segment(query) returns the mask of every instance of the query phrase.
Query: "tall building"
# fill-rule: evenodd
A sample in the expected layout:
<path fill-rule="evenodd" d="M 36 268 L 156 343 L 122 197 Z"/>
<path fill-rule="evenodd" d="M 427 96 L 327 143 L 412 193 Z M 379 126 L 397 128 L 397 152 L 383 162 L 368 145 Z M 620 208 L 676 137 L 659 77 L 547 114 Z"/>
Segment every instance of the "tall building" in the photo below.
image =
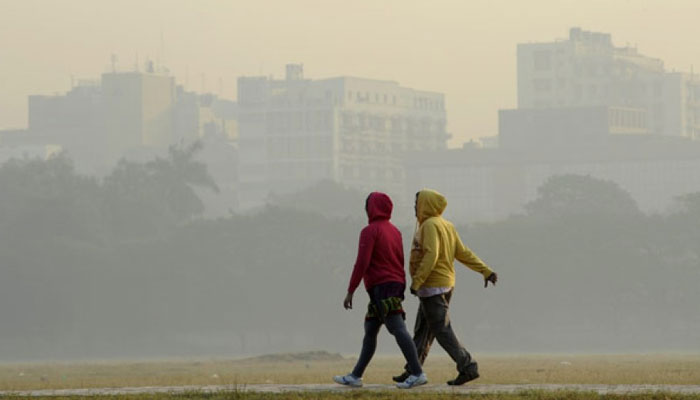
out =
<path fill-rule="evenodd" d="M 661 117 L 669 132 L 678 132 L 680 136 L 696 139 L 700 139 L 700 76 L 693 73 L 688 73 L 672 72 L 665 75 L 663 90 L 663 104 L 666 106 L 662 108 L 664 114 Z"/>
<path fill-rule="evenodd" d="M 195 92 L 185 91 L 183 87 L 178 85 L 176 89 L 176 103 L 173 111 L 174 123 L 173 142 L 178 143 L 183 142 L 187 143 L 210 136 L 220 136 L 224 139 L 235 141 L 237 137 L 237 103 L 233 101 L 222 99 L 211 93 L 199 94 Z"/>
<path fill-rule="evenodd" d="M 115 72 L 103 73 L 101 81 L 81 81 L 64 95 L 43 96 L 39 95 L 29 96 L 27 139 L 34 143 L 60 145 L 80 164 L 96 165 L 110 164 L 133 149 L 142 147 L 163 148 L 175 142 L 173 123 L 173 114 L 176 97 L 173 77 L 154 72 Z"/>
<path fill-rule="evenodd" d="M 635 47 L 614 47 L 610 34 L 585 31 L 578 28 L 571 28 L 568 39 L 545 43 L 526 43 L 517 45 L 518 109 L 545 108 L 567 108 L 608 106 L 640 109 L 645 111 L 645 124 L 651 134 L 696 138 L 700 138 L 700 78 L 692 74 L 670 73 L 666 71 L 661 60 L 640 54 Z"/>
<path fill-rule="evenodd" d="M 126 156 L 149 158 L 174 144 L 184 144 L 211 136 L 220 136 L 219 141 L 235 141 L 237 137 L 236 102 L 218 98 L 212 94 L 200 94 L 186 91 L 180 86 L 176 87 L 174 78 L 163 72 L 157 72 L 150 61 L 146 63 L 146 72 L 133 71 L 125 72 L 114 71 L 103 74 L 100 81 L 81 80 L 65 94 L 48 96 L 38 95 L 29 96 L 29 122 L 26 135 L 8 135 L 14 144 L 35 145 L 51 144 L 61 146 L 81 165 L 94 169 L 110 168 L 117 159 Z M 236 158 L 232 158 L 233 168 Z"/>
<path fill-rule="evenodd" d="M 646 213 L 662 212 L 672 205 L 676 196 L 700 191 L 700 84 L 700 77 L 693 74 L 666 72 L 662 61 L 639 54 L 635 48 L 613 46 L 610 34 L 589 32 L 573 27 L 568 39 L 546 43 L 519 44 L 517 48 L 518 88 L 518 109 L 499 111 L 499 148 L 489 149 L 464 148 L 414 157 L 407 167 L 417 186 L 425 185 L 443 191 L 451 202 L 446 214 L 458 221 L 493 221 L 524 212 L 524 205 L 538 197 L 537 189 L 553 175 L 578 174 L 613 181 L 630 193 Z"/>
<path fill-rule="evenodd" d="M 174 78 L 164 74 L 153 72 L 143 72 L 110 72 L 102 75 L 102 90 L 108 147 L 115 152 L 120 153 L 131 148 L 143 146 L 154 147 L 166 147 L 174 142 L 173 131 L 173 109 L 175 101 L 175 87 Z"/>
<path fill-rule="evenodd" d="M 328 179 L 362 191 L 383 190 L 398 196 L 403 194 L 404 172 L 401 155 L 408 151 L 445 149 L 447 140 L 444 94 L 401 87 L 397 82 L 350 77 L 341 77 L 319 80 L 304 79 L 302 65 L 287 65 L 286 78 L 281 80 L 265 77 L 241 77 L 238 81 L 240 166 L 239 170 L 241 198 L 240 206 L 244 209 L 262 205 L 269 194 L 296 191 L 321 180 Z"/>
<path fill-rule="evenodd" d="M 64 95 L 32 95 L 28 97 L 28 128 L 26 133 L 14 139 L 28 145 L 35 146 L 52 145 L 59 146 L 70 153 L 71 157 L 90 163 L 98 163 L 105 155 L 102 149 L 106 140 L 102 88 L 98 81 L 81 80 Z"/>

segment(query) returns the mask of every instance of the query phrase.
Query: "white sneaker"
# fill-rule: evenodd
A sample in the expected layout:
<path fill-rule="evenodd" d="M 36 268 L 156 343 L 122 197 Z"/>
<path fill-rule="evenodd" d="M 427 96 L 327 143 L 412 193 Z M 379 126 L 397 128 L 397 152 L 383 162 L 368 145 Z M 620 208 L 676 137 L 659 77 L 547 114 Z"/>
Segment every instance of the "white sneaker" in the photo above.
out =
<path fill-rule="evenodd" d="M 361 378 L 355 377 L 355 376 L 351 374 L 346 374 L 348 375 L 340 376 L 334 376 L 333 378 L 334 382 L 338 383 L 339 384 L 354 387 L 362 387 L 363 383 Z"/>
<path fill-rule="evenodd" d="M 401 389 L 409 389 L 418 386 L 426 384 L 428 381 L 427 377 L 425 373 L 421 373 L 420 375 L 411 375 L 403 382 L 397 383 L 397 387 Z"/>

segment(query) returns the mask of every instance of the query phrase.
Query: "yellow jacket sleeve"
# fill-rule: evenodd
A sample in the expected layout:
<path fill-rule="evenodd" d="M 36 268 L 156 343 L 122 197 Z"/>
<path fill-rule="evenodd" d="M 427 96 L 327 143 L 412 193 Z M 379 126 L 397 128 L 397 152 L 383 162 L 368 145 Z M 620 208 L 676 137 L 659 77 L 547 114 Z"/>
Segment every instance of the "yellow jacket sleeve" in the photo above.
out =
<path fill-rule="evenodd" d="M 427 221 L 421 225 L 421 245 L 423 252 L 423 256 L 414 274 L 411 288 L 417 290 L 421 287 L 434 268 L 438 259 L 438 253 L 440 246 L 440 242 L 437 229 L 434 223 Z"/>
<path fill-rule="evenodd" d="M 455 258 L 469 268 L 482 274 L 484 278 L 488 278 L 493 272 L 482 260 L 471 251 L 468 247 L 463 244 L 459 235 L 455 230 L 456 243 L 455 250 Z"/>

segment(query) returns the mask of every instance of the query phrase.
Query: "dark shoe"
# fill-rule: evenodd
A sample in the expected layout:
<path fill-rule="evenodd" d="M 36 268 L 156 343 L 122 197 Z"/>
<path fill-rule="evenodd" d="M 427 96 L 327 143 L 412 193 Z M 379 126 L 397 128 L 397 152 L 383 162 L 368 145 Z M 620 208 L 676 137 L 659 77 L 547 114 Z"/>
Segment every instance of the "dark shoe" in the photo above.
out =
<path fill-rule="evenodd" d="M 451 386 L 455 386 L 462 385 L 468 382 L 479 378 L 478 368 L 476 363 L 474 363 L 469 365 L 465 372 L 460 372 L 458 376 L 454 379 L 447 382 L 447 384 Z"/>
<path fill-rule="evenodd" d="M 404 371 L 403 373 L 397 376 L 393 376 L 392 379 L 395 382 L 400 383 L 405 381 L 410 375 L 411 374 L 407 371 Z"/>

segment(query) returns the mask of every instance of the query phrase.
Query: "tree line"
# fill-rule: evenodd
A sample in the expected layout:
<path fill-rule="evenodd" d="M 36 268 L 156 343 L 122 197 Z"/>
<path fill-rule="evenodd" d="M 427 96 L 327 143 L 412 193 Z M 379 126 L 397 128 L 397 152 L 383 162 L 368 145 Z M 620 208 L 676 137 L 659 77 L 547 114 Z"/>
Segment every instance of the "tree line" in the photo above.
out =
<path fill-rule="evenodd" d="M 123 356 L 240 355 L 266 352 L 317 349 L 356 352 L 359 321 L 363 315 L 361 297 L 349 315 L 340 306 L 354 260 L 359 231 L 366 222 L 362 212 L 365 195 L 326 182 L 291 195 L 271 199 L 270 205 L 254 214 L 202 219 L 204 206 L 197 192 L 218 189 L 203 163 L 195 160 L 196 146 L 171 149 L 167 156 L 143 163 L 121 161 L 106 177 L 99 179 L 77 173 L 66 155 L 43 160 L 11 160 L 0 167 L 0 360 Z M 452 313 L 466 345 L 484 351 L 548 352 L 671 350 L 697 349 L 700 339 L 700 315 L 695 308 L 700 299 L 700 192 L 680 196 L 675 207 L 660 216 L 641 213 L 634 200 L 616 184 L 585 176 L 567 175 L 550 178 L 522 214 L 489 224 L 457 224 L 464 241 L 502 276 L 496 290 L 484 291 L 478 275 L 459 267 Z M 418 303 L 410 297 L 406 303 L 410 325 Z M 407 246 L 414 226 L 400 226 Z"/>

